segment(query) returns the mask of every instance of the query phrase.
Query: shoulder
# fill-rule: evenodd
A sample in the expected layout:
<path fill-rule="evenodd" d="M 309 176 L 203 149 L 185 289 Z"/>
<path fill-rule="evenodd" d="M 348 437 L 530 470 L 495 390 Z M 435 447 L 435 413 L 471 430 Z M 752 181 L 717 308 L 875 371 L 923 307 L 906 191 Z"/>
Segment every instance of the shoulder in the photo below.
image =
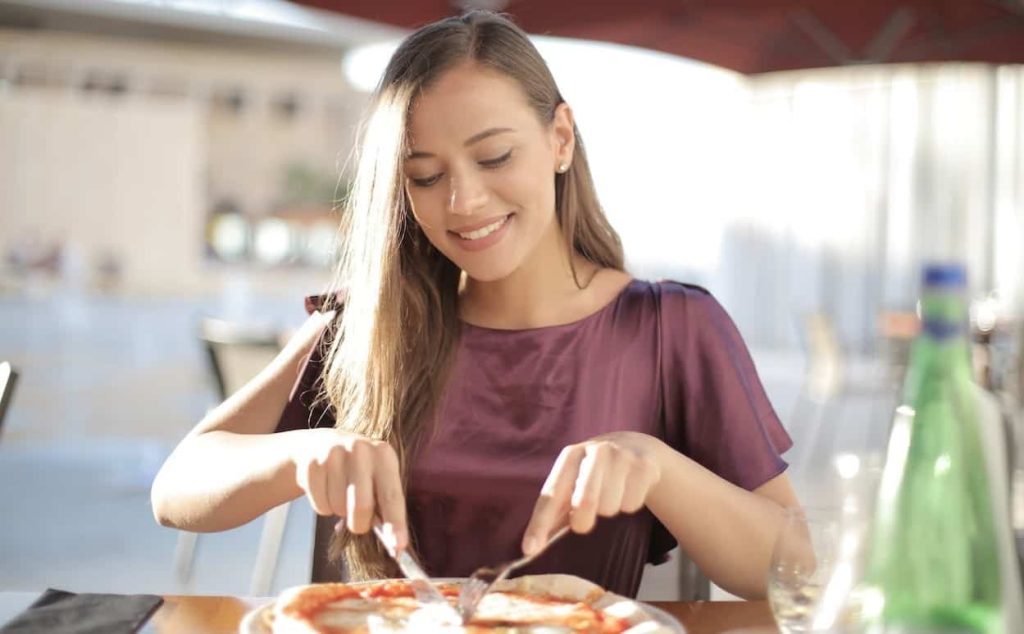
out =
<path fill-rule="evenodd" d="M 735 324 L 726 310 L 709 290 L 699 285 L 670 280 L 661 280 L 637 285 L 649 296 L 659 324 L 664 344 L 674 348 L 687 349 L 702 342 L 719 342 L 733 338 Z"/>
<path fill-rule="evenodd" d="M 687 348 L 693 340 L 712 336 L 726 324 L 731 323 L 728 315 L 710 292 L 701 286 L 672 280 L 653 280 L 633 279 L 620 295 L 614 306 L 614 323 L 632 334 L 649 330 L 659 333 L 661 345 L 673 348 Z"/>
<path fill-rule="evenodd" d="M 703 312 L 716 312 L 722 309 L 710 291 L 699 285 L 664 279 L 656 281 L 636 280 L 628 287 L 628 294 L 635 300 L 645 298 L 653 302 L 663 317 L 678 318 L 686 314 L 695 314 Z"/>
<path fill-rule="evenodd" d="M 711 292 L 702 286 L 671 280 L 663 279 L 656 282 L 649 282 L 652 286 L 656 287 L 658 293 L 663 297 L 670 301 L 705 301 L 709 298 L 713 298 Z"/>

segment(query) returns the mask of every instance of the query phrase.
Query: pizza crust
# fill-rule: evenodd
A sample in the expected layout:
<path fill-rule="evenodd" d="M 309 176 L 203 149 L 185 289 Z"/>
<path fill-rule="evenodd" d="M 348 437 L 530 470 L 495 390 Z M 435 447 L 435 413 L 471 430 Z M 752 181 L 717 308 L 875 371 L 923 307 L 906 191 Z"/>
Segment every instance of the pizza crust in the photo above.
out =
<path fill-rule="evenodd" d="M 660 623 L 636 601 L 605 591 L 598 585 L 576 576 L 559 574 L 549 574 L 519 577 L 496 584 L 494 590 L 582 603 L 608 615 L 625 620 L 630 625 L 624 634 L 671 634 L 673 630 Z M 326 599 L 339 593 L 346 594 L 346 589 L 357 590 L 383 581 L 346 584 L 313 584 L 291 588 L 282 592 L 273 607 L 272 632 L 276 634 L 321 634 L 332 631 L 305 617 Z M 360 630 L 365 632 L 376 631 L 396 632 L 403 631 L 424 631 L 422 620 L 415 627 L 395 628 L 394 623 L 377 617 L 372 623 L 373 627 Z M 532 626 L 486 630 L 508 632 L 565 632 L 564 628 Z M 485 631 L 471 625 L 467 626 L 429 628 L 439 633 L 456 634 Z M 359 598 L 351 597 L 349 605 L 358 608 Z M 338 625 L 343 624 L 331 618 Z M 441 587 L 450 584 L 437 584 Z"/>
<path fill-rule="evenodd" d="M 531 595 L 545 595 L 583 602 L 602 612 L 628 621 L 632 626 L 625 633 L 630 634 L 670 633 L 669 629 L 653 618 L 639 602 L 605 590 L 601 586 L 576 576 L 563 574 L 546 574 L 520 577 L 496 584 L 495 589 L 520 591 Z"/>

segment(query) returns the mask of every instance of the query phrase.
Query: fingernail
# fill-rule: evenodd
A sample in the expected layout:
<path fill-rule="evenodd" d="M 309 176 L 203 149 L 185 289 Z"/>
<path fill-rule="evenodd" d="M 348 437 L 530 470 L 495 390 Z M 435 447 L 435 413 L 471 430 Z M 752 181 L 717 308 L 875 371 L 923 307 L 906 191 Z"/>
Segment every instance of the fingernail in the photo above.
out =
<path fill-rule="evenodd" d="M 342 517 L 334 526 L 334 531 L 339 534 L 345 530 L 345 521 Z"/>

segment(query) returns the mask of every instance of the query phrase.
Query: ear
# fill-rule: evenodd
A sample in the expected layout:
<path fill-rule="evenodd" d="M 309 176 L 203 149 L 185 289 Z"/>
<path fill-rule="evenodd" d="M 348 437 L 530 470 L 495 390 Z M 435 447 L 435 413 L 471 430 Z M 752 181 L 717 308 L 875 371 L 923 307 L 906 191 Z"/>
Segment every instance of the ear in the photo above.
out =
<path fill-rule="evenodd" d="M 574 122 L 573 114 L 569 105 L 564 102 L 556 107 L 551 125 L 554 154 L 554 162 L 553 169 L 557 171 L 559 164 L 571 165 L 573 158 L 575 145 Z"/>

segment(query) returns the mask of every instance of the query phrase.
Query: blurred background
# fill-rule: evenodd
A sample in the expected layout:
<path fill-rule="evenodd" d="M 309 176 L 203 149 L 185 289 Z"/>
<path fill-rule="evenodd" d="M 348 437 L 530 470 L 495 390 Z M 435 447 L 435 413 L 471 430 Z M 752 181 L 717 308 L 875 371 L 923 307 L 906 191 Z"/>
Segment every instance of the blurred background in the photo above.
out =
<path fill-rule="evenodd" d="M 922 262 L 955 258 L 969 267 L 976 378 L 1008 408 L 1019 407 L 1024 270 L 1024 3 L 1017 0 L 724 1 L 560 2 L 510 0 L 370 2 L 350 0 L 0 0 L 0 356 L 18 375 L 0 403 L 0 590 L 66 589 L 115 592 L 267 594 L 308 580 L 313 521 L 309 506 L 299 502 L 232 532 L 197 537 L 157 526 L 149 508 L 149 484 L 165 456 L 205 412 L 272 358 L 284 334 L 304 320 L 302 297 L 322 290 L 328 280 L 338 221 L 333 204 L 347 192 L 352 148 L 366 100 L 398 40 L 419 25 L 474 6 L 506 11 L 532 34 L 577 116 L 603 204 L 625 243 L 629 269 L 640 278 L 670 278 L 707 286 L 727 308 L 743 333 L 777 411 L 797 443 L 787 457 L 801 497 L 810 504 L 834 495 L 835 465 L 848 455 L 875 456 L 884 444 L 916 321 L 917 278 Z M 676 598 L 681 582 L 674 563 L 647 570 L 641 598 Z"/>

